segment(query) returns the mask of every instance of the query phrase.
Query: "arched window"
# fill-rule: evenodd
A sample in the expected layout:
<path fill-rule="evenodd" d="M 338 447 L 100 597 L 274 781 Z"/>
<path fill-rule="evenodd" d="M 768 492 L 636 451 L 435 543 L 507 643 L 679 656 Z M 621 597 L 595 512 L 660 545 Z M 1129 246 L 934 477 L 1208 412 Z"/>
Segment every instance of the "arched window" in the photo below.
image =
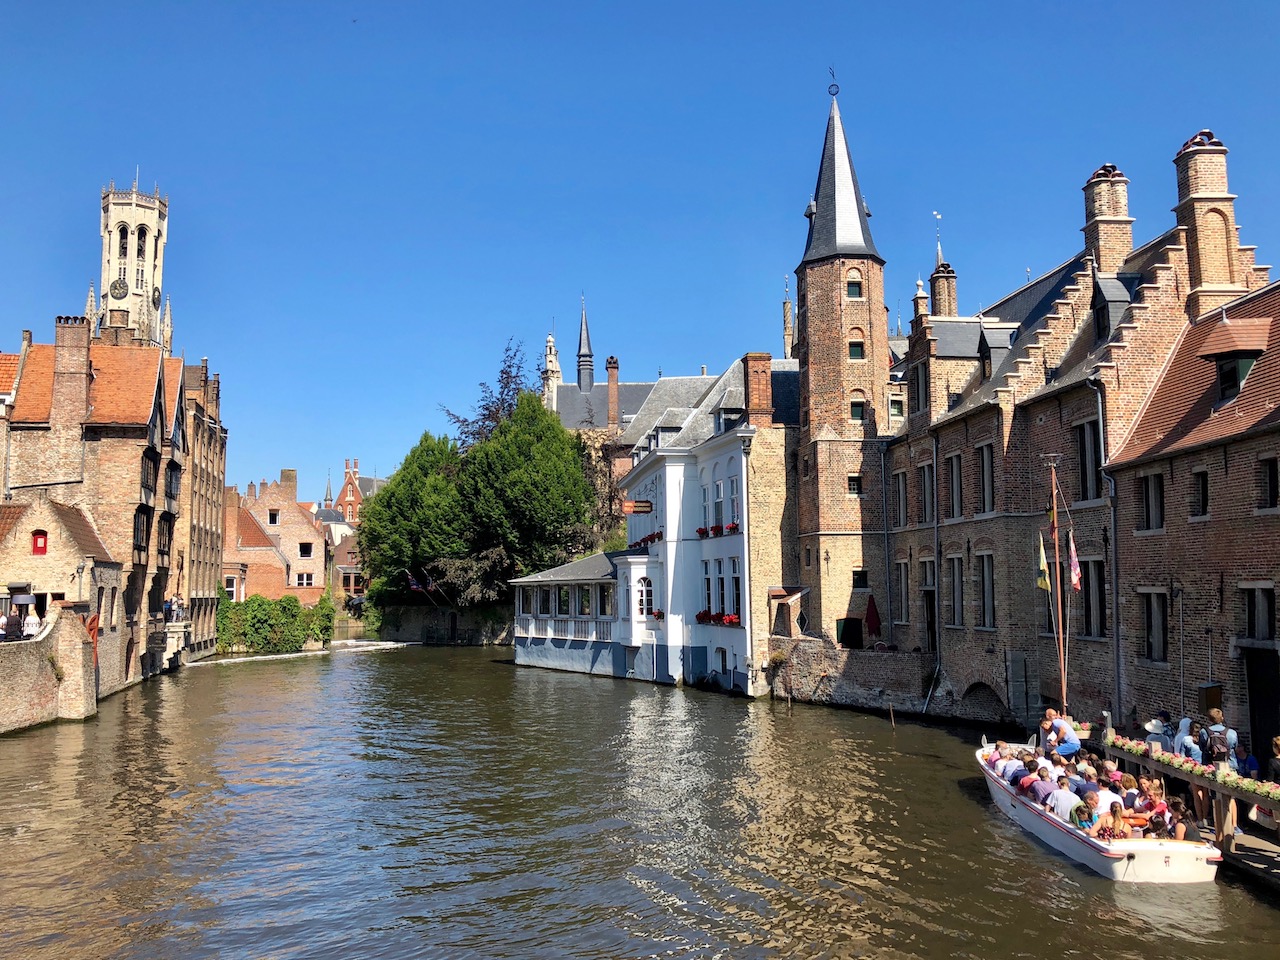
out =
<path fill-rule="evenodd" d="M 121 224 L 118 229 L 118 271 L 117 278 L 127 284 L 128 239 L 128 228 L 126 224 Z"/>
<path fill-rule="evenodd" d="M 137 255 L 135 261 L 135 281 L 136 289 L 143 290 L 145 285 L 146 263 L 146 250 L 147 232 L 145 227 L 139 227 L 137 234 Z"/>
<path fill-rule="evenodd" d="M 636 589 L 638 604 L 638 614 L 642 617 L 651 616 L 654 609 L 653 587 L 652 582 L 648 577 L 642 577 L 637 582 Z"/>
<path fill-rule="evenodd" d="M 861 271 L 856 268 L 850 268 L 846 274 L 846 289 L 845 294 L 847 299 L 863 299 L 863 279 Z"/>
<path fill-rule="evenodd" d="M 351 504 L 347 504 L 346 509 L 346 520 L 350 522 L 353 518 L 353 508 Z"/>
<path fill-rule="evenodd" d="M 47 551 L 47 532 L 43 530 L 34 530 L 32 533 L 32 551 L 33 555 L 46 555 Z"/>

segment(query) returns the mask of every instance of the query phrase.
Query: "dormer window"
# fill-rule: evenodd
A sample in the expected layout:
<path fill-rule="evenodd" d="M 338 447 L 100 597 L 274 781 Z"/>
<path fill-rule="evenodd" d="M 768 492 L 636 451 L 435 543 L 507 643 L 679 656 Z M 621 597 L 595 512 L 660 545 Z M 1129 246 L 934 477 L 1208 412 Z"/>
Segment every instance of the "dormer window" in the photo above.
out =
<path fill-rule="evenodd" d="M 1219 399 L 1224 402 L 1232 399 L 1238 395 L 1240 388 L 1256 360 L 1257 354 L 1248 355 L 1234 355 L 1217 358 L 1217 378 L 1219 390 Z"/>
<path fill-rule="evenodd" d="M 42 530 L 34 530 L 32 533 L 32 555 L 42 556 L 47 554 L 47 550 L 48 536 L 46 531 Z"/>

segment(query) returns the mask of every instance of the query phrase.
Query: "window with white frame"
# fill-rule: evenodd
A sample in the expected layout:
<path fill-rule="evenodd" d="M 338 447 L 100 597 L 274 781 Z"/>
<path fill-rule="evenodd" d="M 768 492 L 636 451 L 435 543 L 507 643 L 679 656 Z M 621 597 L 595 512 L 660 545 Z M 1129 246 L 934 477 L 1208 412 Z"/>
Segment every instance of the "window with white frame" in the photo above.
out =
<path fill-rule="evenodd" d="M 1076 425 L 1075 429 L 1079 475 L 1078 500 L 1087 501 L 1102 497 L 1102 454 L 1100 425 L 1096 419 Z"/>
<path fill-rule="evenodd" d="M 905 471 L 894 472 L 893 478 L 894 482 L 894 492 L 893 513 L 895 527 L 905 527 L 907 522 L 907 476 Z"/>
<path fill-rule="evenodd" d="M 946 459 L 949 492 L 948 515 L 952 520 L 963 516 L 962 458 L 960 454 L 953 454 Z"/>
<path fill-rule="evenodd" d="M 738 476 L 731 476 L 728 478 L 729 490 L 729 522 L 734 523 L 739 523 L 741 518 L 740 513 L 739 480 Z"/>
<path fill-rule="evenodd" d="M 637 594 L 637 608 L 639 617 L 646 617 L 651 616 L 654 610 L 654 594 L 652 581 L 647 577 L 640 577 L 636 584 Z"/>
<path fill-rule="evenodd" d="M 1161 530 L 1164 526 L 1164 477 L 1160 472 L 1137 477 L 1137 488 L 1139 511 L 1138 530 Z"/>
<path fill-rule="evenodd" d="M 708 611 L 712 611 L 712 585 L 710 560 L 703 560 L 702 563 L 703 572 L 704 600 L 703 608 Z"/>
<path fill-rule="evenodd" d="M 1145 655 L 1148 660 L 1159 662 L 1167 662 L 1167 649 L 1168 633 L 1167 612 L 1168 598 L 1165 592 L 1147 591 L 1140 594 L 1143 604 Z"/>
<path fill-rule="evenodd" d="M 1241 590 L 1244 618 L 1242 637 L 1257 640 L 1273 641 L 1276 637 L 1275 592 L 1273 583 L 1243 584 Z"/>
<path fill-rule="evenodd" d="M 611 618 L 614 614 L 613 602 L 614 598 L 614 588 L 612 584 L 600 584 L 598 587 L 598 615 L 602 618 Z"/>
<path fill-rule="evenodd" d="M 557 607 L 556 612 L 558 617 L 569 617 L 572 612 L 572 600 L 569 585 L 562 585 L 557 588 L 556 595 L 556 601 Z"/>
<path fill-rule="evenodd" d="M 904 624 L 909 622 L 909 563 L 905 561 L 896 561 L 895 565 L 894 604 L 894 622 Z"/>
<path fill-rule="evenodd" d="M 994 449 L 992 444 L 985 444 L 977 448 L 978 464 L 979 513 L 993 513 L 995 509 L 994 456 Z"/>
<path fill-rule="evenodd" d="M 730 558 L 730 607 L 729 612 L 735 615 L 741 616 L 741 603 L 742 587 L 740 558 Z"/>
<path fill-rule="evenodd" d="M 863 280 L 861 272 L 855 268 L 851 268 L 846 272 L 845 295 L 847 299 L 863 299 Z"/>
<path fill-rule="evenodd" d="M 716 605 L 713 612 L 726 613 L 726 584 L 723 558 L 714 560 L 715 576 L 715 593 Z"/>
<path fill-rule="evenodd" d="M 961 555 L 954 555 L 946 558 L 947 580 L 947 623 L 951 626 L 963 626 L 964 622 L 963 603 L 963 559 Z"/>
<path fill-rule="evenodd" d="M 994 628 L 996 624 L 995 617 L 996 613 L 994 571 L 994 555 L 990 553 L 981 553 L 976 555 L 978 571 L 979 615 L 978 626 L 985 628 Z"/>
<path fill-rule="evenodd" d="M 724 483 L 723 479 L 716 479 L 713 484 L 714 495 L 713 502 L 713 524 L 721 527 L 724 523 Z"/>
<path fill-rule="evenodd" d="M 847 488 L 849 496 L 861 496 L 863 491 L 862 482 L 862 476 L 853 474 L 847 476 Z"/>
<path fill-rule="evenodd" d="M 309 587 L 313 586 L 313 574 L 300 572 L 296 574 L 296 586 L 301 587 Z"/>
<path fill-rule="evenodd" d="M 933 462 L 921 466 L 918 471 L 920 486 L 920 522 L 925 524 L 932 523 L 934 518 L 934 490 L 935 468 Z"/>
<path fill-rule="evenodd" d="M 701 510 L 702 520 L 701 527 L 706 528 L 710 527 L 709 517 L 710 519 L 709 490 L 705 485 L 701 487 Z"/>
<path fill-rule="evenodd" d="M 576 603 L 576 616 L 584 618 L 588 618 L 592 616 L 592 588 L 588 585 L 579 585 L 576 589 L 577 596 Z"/>
<path fill-rule="evenodd" d="M 545 617 L 550 617 L 553 611 L 552 598 L 552 591 L 550 587 L 543 587 L 539 589 L 539 600 L 538 615 Z"/>

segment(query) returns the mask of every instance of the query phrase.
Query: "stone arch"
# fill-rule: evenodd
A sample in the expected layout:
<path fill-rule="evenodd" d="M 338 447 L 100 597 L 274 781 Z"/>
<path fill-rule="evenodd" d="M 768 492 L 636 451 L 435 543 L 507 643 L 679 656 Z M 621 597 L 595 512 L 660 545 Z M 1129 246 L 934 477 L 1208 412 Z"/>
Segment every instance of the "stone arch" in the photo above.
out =
<path fill-rule="evenodd" d="M 981 679 L 969 683 L 956 706 L 957 715 L 968 719 L 998 721 L 1012 720 L 1011 711 L 999 692 L 990 684 Z"/>
<path fill-rule="evenodd" d="M 1197 229 L 1201 278 L 1201 283 L 1220 283 L 1231 284 L 1235 282 L 1235 267 L 1230 222 L 1225 212 L 1219 208 L 1212 208 L 1206 211 Z"/>

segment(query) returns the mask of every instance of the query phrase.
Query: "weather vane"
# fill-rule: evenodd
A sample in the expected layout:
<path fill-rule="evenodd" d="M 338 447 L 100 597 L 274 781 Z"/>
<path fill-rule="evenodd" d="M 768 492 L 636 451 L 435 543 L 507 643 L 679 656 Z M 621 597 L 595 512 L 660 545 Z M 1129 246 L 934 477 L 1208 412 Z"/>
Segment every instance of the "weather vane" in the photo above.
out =
<path fill-rule="evenodd" d="M 836 76 L 833 65 L 828 69 L 833 82 L 828 86 L 828 92 L 830 96 L 835 97 L 839 92 L 839 85 L 835 82 Z"/>
<path fill-rule="evenodd" d="M 935 228 L 936 232 L 936 238 L 940 244 L 940 227 L 942 216 L 937 210 L 933 211 L 936 222 Z"/>

